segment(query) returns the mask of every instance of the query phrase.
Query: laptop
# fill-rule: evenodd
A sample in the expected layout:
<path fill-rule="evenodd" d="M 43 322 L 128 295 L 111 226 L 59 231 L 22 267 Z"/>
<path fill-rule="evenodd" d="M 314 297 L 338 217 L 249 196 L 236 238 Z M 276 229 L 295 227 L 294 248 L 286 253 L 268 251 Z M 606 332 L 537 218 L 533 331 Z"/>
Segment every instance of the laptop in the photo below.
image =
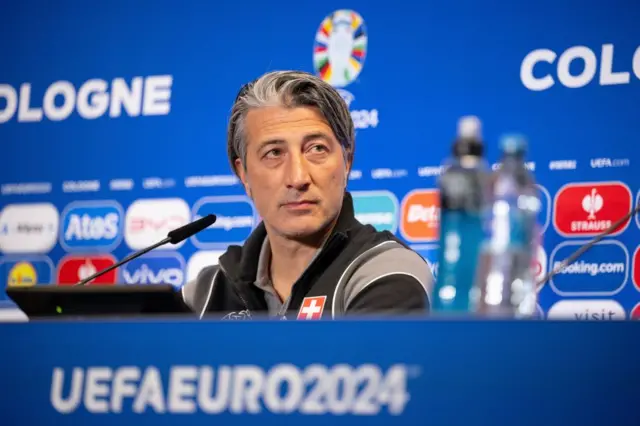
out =
<path fill-rule="evenodd" d="M 164 316 L 179 314 L 194 314 L 184 302 L 180 291 L 169 285 L 98 285 L 76 286 L 50 284 L 27 287 L 6 287 L 6 293 L 24 313 L 30 319 L 44 319 L 78 317 L 115 317 L 119 318 L 134 317 Z"/>

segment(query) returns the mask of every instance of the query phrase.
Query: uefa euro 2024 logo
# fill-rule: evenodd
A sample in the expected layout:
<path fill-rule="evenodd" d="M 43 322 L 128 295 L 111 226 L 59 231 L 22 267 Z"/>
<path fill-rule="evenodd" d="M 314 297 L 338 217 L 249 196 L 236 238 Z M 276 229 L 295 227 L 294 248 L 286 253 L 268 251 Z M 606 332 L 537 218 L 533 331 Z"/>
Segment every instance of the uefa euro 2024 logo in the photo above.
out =
<path fill-rule="evenodd" d="M 355 81 L 362 71 L 367 52 L 367 32 L 363 18 L 356 12 L 352 10 L 338 10 L 325 17 L 317 31 L 314 46 L 313 58 L 315 74 L 335 88 L 342 97 L 349 108 L 355 99 L 354 95 L 344 88 Z M 355 129 L 364 129 L 379 126 L 378 109 L 366 109 L 358 110 L 350 109 Z"/>

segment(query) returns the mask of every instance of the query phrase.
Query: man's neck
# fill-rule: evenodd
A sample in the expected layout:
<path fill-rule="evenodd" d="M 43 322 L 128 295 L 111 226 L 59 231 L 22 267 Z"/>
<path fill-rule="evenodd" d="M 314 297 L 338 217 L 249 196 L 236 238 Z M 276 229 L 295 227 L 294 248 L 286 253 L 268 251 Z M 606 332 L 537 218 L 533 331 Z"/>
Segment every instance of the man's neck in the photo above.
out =
<path fill-rule="evenodd" d="M 282 301 L 286 300 L 290 296 L 292 288 L 295 283 L 310 264 L 317 253 L 324 243 L 330 231 L 315 238 L 311 241 L 300 241 L 294 240 L 278 235 L 269 236 L 269 242 L 271 251 L 270 274 L 272 284 Z"/>

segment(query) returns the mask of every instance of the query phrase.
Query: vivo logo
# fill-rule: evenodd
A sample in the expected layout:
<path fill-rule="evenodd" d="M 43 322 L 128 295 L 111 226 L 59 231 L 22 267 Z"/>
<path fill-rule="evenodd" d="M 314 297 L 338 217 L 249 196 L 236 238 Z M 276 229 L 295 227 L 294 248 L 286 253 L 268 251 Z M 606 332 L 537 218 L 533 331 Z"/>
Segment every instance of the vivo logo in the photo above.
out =
<path fill-rule="evenodd" d="M 173 253 L 149 253 L 131 261 L 122 267 L 122 279 L 124 283 L 129 284 L 153 285 L 156 284 L 169 284 L 179 289 L 185 282 L 185 262 L 180 253 Z"/>
<path fill-rule="evenodd" d="M 184 279 L 184 272 L 177 268 L 172 268 L 162 269 L 155 271 L 150 268 L 146 265 L 144 265 L 139 269 L 131 272 L 127 270 L 123 271 L 123 275 L 125 283 L 130 284 L 170 284 L 176 287 L 180 287 L 183 283 Z"/>

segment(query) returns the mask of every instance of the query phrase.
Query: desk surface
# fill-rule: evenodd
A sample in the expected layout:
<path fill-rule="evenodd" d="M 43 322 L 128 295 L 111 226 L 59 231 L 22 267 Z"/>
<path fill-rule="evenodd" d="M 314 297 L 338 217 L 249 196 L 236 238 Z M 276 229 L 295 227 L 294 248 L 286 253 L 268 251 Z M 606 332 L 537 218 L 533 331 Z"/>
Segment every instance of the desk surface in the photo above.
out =
<path fill-rule="evenodd" d="M 427 320 L 306 322 L 286 321 L 254 321 L 220 322 L 173 319 L 137 321 L 43 322 L 0 324 L 0 337 L 5 345 L 0 360 L 0 424 L 121 425 L 157 424 L 204 425 L 218 424 L 391 425 L 596 425 L 608 424 L 637 426 L 637 398 L 632 388 L 640 377 L 640 322 L 446 321 Z"/>

